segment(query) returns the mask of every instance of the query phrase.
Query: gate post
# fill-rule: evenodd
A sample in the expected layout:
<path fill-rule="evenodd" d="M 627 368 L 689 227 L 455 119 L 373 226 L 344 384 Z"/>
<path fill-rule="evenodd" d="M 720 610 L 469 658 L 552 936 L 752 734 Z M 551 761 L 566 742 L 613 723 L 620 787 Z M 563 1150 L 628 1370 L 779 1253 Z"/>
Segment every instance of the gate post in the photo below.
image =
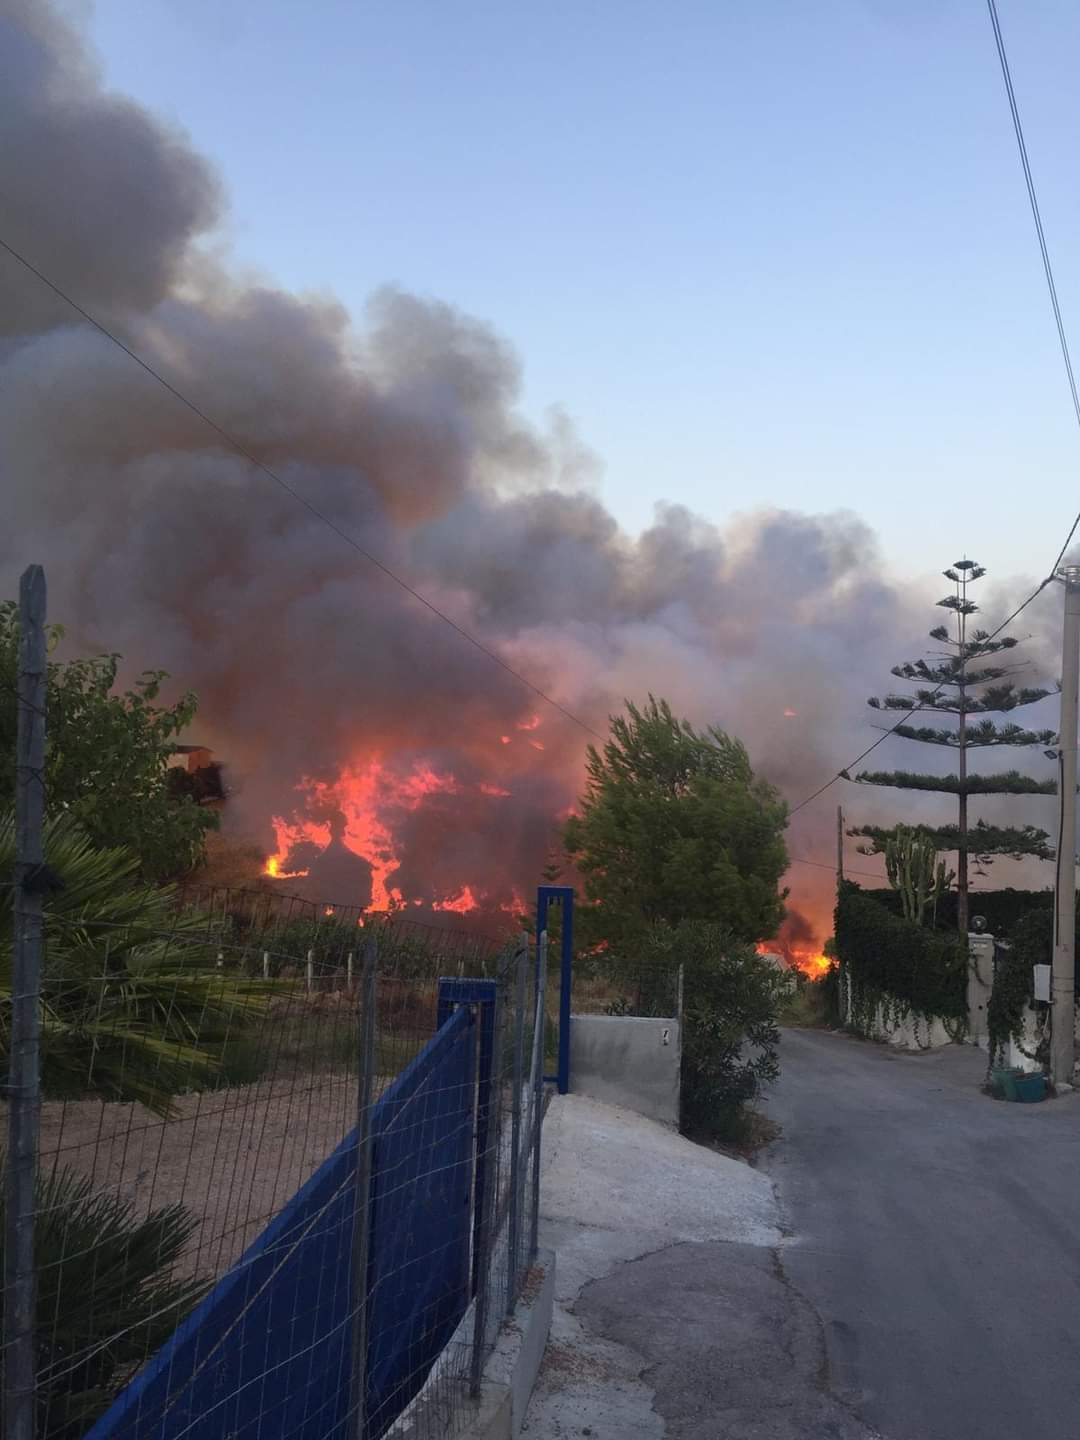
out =
<path fill-rule="evenodd" d="M 541 885 L 537 892 L 537 936 L 548 930 L 548 909 L 550 904 L 561 904 L 563 911 L 562 921 L 558 1059 L 556 1075 L 544 1078 L 556 1081 L 559 1095 L 568 1094 L 570 1087 L 570 1043 L 573 943 L 573 917 L 574 889 L 568 886 Z"/>

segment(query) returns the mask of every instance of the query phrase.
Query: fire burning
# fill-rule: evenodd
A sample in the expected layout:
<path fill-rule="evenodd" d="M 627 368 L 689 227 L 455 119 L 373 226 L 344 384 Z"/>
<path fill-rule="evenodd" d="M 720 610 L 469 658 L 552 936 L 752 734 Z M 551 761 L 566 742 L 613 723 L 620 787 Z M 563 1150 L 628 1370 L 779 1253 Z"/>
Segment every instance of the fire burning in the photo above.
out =
<path fill-rule="evenodd" d="M 779 955 L 792 967 L 813 978 L 819 978 L 827 972 L 831 963 L 822 950 L 820 941 L 811 922 L 796 909 L 790 907 L 776 938 L 758 943 L 757 950 L 762 955 Z"/>
<path fill-rule="evenodd" d="M 160 668 L 200 694 L 200 728 L 230 760 L 236 785 L 222 818 L 227 839 L 274 843 L 264 873 L 320 898 L 382 909 L 441 905 L 459 914 L 510 907 L 540 873 L 567 808 L 583 787 L 585 734 L 525 694 L 511 666 L 598 733 L 625 699 L 657 691 L 696 724 L 716 723 L 747 740 L 756 770 L 791 799 L 802 798 L 865 744 L 863 697 L 876 685 L 882 656 L 922 628 L 922 597 L 885 574 L 873 536 L 856 517 L 764 508 L 718 525 L 665 498 L 640 534 L 627 533 L 599 498 L 596 461 L 563 415 L 538 426 L 522 412 L 522 369 L 514 352 L 489 325 L 445 303 L 383 288 L 354 320 L 339 303 L 251 282 L 229 266 L 224 188 L 210 161 L 142 106 L 109 93 L 65 7 L 38 0 L 0 18 L 0 100 L 19 153 L 5 171 L 5 211 L 20 217 L 20 247 L 70 283 L 88 313 L 106 318 L 145 360 L 182 387 L 196 376 L 217 424 L 269 459 L 335 528 L 360 536 L 373 566 L 227 446 L 94 329 L 0 256 L 0 402 L 7 484 L 0 561 L 7 596 L 30 554 L 50 561 L 51 606 L 74 652 L 120 651 L 125 674 Z M 816 861 L 833 853 L 829 806 L 795 816 L 797 850 Z M 828 908 L 811 870 L 794 869 L 789 881 L 814 915 Z M 472 647 L 414 597 L 431 595 L 478 644 Z M 820 969 L 820 946 L 814 936 L 790 952 Z M 41 184 L 41 175 L 71 177 L 72 186 Z"/>

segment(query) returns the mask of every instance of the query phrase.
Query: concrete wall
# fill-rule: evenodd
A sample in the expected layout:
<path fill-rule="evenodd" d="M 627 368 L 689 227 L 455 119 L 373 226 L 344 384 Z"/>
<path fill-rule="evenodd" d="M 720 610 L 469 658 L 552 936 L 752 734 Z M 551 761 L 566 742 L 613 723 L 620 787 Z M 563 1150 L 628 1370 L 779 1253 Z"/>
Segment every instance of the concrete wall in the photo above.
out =
<path fill-rule="evenodd" d="M 946 1030 L 944 1022 L 938 1017 L 927 1017 L 910 1013 L 900 1019 L 893 1018 L 889 1024 L 890 1015 L 886 1007 L 879 1007 L 871 1028 L 873 1038 L 886 1040 L 890 1045 L 907 1050 L 930 1050 L 954 1043 L 953 1038 Z"/>
<path fill-rule="evenodd" d="M 628 1109 L 672 1127 L 678 1126 L 681 1041 L 679 1024 L 676 1019 L 615 1016 L 573 1015 L 571 1022 L 570 1082 L 572 1093 Z"/>
<path fill-rule="evenodd" d="M 870 1018 L 867 1030 L 868 1038 L 884 1041 L 897 1048 L 915 1051 L 939 1048 L 954 1042 L 945 1027 L 944 1021 L 938 1017 L 927 1017 L 910 1012 L 901 1015 L 898 1001 L 880 1004 Z M 844 1012 L 846 1023 L 853 1023 L 852 998 L 850 976 L 847 976 L 844 997 Z"/>

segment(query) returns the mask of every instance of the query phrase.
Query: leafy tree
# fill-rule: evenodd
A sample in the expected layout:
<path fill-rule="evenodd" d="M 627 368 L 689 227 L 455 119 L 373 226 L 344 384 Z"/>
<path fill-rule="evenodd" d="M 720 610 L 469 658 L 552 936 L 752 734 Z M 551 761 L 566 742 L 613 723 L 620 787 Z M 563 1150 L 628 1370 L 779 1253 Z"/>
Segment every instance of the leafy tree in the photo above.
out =
<path fill-rule="evenodd" d="M 160 1113 L 168 1113 L 174 1094 L 218 1084 L 228 1044 L 265 1015 L 273 984 L 223 974 L 217 967 L 217 947 L 204 914 L 178 910 L 172 891 L 137 881 L 138 860 L 123 849 L 98 850 L 67 815 L 48 821 L 45 837 L 45 858 L 63 886 L 50 897 L 46 918 L 46 959 L 41 989 L 42 1082 L 46 1099 L 96 1094 L 111 1100 L 138 1101 Z M 0 886 L 0 1073 L 7 1072 L 13 971 L 13 889 Z M 14 858 L 14 822 L 10 815 L 0 820 L 0 874 L 11 874 Z"/>
<path fill-rule="evenodd" d="M 106 847 L 125 846 L 137 856 L 143 874 L 152 879 L 168 879 L 188 871 L 203 859 L 206 831 L 217 823 L 215 814 L 168 785 L 168 762 L 175 749 L 175 739 L 196 715 L 197 697 L 188 692 L 172 707 L 156 704 L 165 671 L 145 672 L 128 691 L 114 693 L 120 657 L 115 654 L 48 663 L 46 764 L 44 778 L 47 813 L 72 815 L 95 844 Z M 16 699 L 18 612 L 13 602 L 0 603 L 0 806 L 13 806 L 17 703 Z M 63 636 L 62 627 L 50 626 L 50 652 Z"/>
<path fill-rule="evenodd" d="M 628 701 L 626 714 L 611 719 L 611 736 L 601 751 L 589 746 L 586 789 L 563 831 L 566 852 L 583 877 L 587 902 L 582 914 L 588 938 L 615 946 L 631 943 L 650 925 L 698 920 L 722 923 L 731 935 L 751 942 L 775 932 L 784 914 L 779 882 L 789 862 L 783 836 L 787 809 L 772 786 L 755 777 L 743 744 L 713 725 L 700 732 L 674 716 L 668 703 L 651 696 L 643 710 Z"/>
<path fill-rule="evenodd" d="M 979 795 L 1056 794 L 1056 781 L 1036 779 L 1013 769 L 991 775 L 968 771 L 969 751 L 978 748 L 1049 746 L 1058 743 L 1054 730 L 1029 730 L 1013 722 L 999 723 L 987 718 L 972 722 L 970 717 L 1006 714 L 1047 697 L 1049 689 L 1017 686 L 1012 679 L 1019 667 L 999 664 L 994 658 L 1016 648 L 1015 636 L 990 636 L 990 632 L 967 624 L 980 608 L 968 595 L 969 586 L 987 571 L 966 558 L 944 572 L 955 591 L 936 603 L 954 614 L 954 634 L 944 624 L 930 630 L 930 638 L 945 648 L 922 659 L 893 666 L 892 675 L 917 685 L 914 695 L 893 693 L 867 701 L 877 710 L 930 711 L 956 718 L 946 726 L 898 724 L 894 733 L 901 738 L 950 750 L 956 755 L 955 772 L 939 775 L 907 771 L 864 771 L 850 778 L 862 783 L 958 796 L 958 824 L 917 829 L 937 851 L 957 853 L 957 923 L 961 934 L 968 929 L 969 855 L 974 854 L 980 863 L 989 863 L 994 855 L 1050 857 L 1049 834 L 1030 825 L 1006 827 L 969 823 L 969 797 Z M 897 830 L 865 825 L 849 832 L 870 839 L 862 853 L 884 852 Z"/>
<path fill-rule="evenodd" d="M 80 1440 L 137 1366 L 161 1346 L 208 1287 L 200 1280 L 173 1277 L 173 1268 L 198 1222 L 179 1205 L 171 1204 L 139 1216 L 133 1204 L 110 1192 L 94 1193 L 90 1181 L 65 1168 L 37 1177 L 35 1188 L 35 1263 L 37 1287 L 34 1323 L 38 1380 L 37 1434 L 43 1440 Z M 0 1262 L 4 1246 L 4 1198 L 0 1194 Z"/>

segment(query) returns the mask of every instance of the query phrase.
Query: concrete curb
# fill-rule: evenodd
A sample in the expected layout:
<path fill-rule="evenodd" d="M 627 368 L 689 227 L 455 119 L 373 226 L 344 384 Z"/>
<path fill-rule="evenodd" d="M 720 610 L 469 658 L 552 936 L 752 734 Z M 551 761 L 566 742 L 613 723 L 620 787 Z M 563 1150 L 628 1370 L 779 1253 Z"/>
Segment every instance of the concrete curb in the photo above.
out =
<path fill-rule="evenodd" d="M 481 1394 L 463 1428 L 456 1432 L 463 1440 L 517 1440 L 545 1352 L 554 1306 L 555 1254 L 541 1247 L 524 1296 L 518 1302 L 512 1315 L 504 1324 L 482 1377 Z M 446 1419 L 448 1371 L 459 1369 L 468 1351 L 465 1337 L 471 1333 L 472 1309 L 471 1305 L 424 1386 L 389 1432 L 386 1440 L 418 1440 L 433 1433 L 432 1418 Z"/>

